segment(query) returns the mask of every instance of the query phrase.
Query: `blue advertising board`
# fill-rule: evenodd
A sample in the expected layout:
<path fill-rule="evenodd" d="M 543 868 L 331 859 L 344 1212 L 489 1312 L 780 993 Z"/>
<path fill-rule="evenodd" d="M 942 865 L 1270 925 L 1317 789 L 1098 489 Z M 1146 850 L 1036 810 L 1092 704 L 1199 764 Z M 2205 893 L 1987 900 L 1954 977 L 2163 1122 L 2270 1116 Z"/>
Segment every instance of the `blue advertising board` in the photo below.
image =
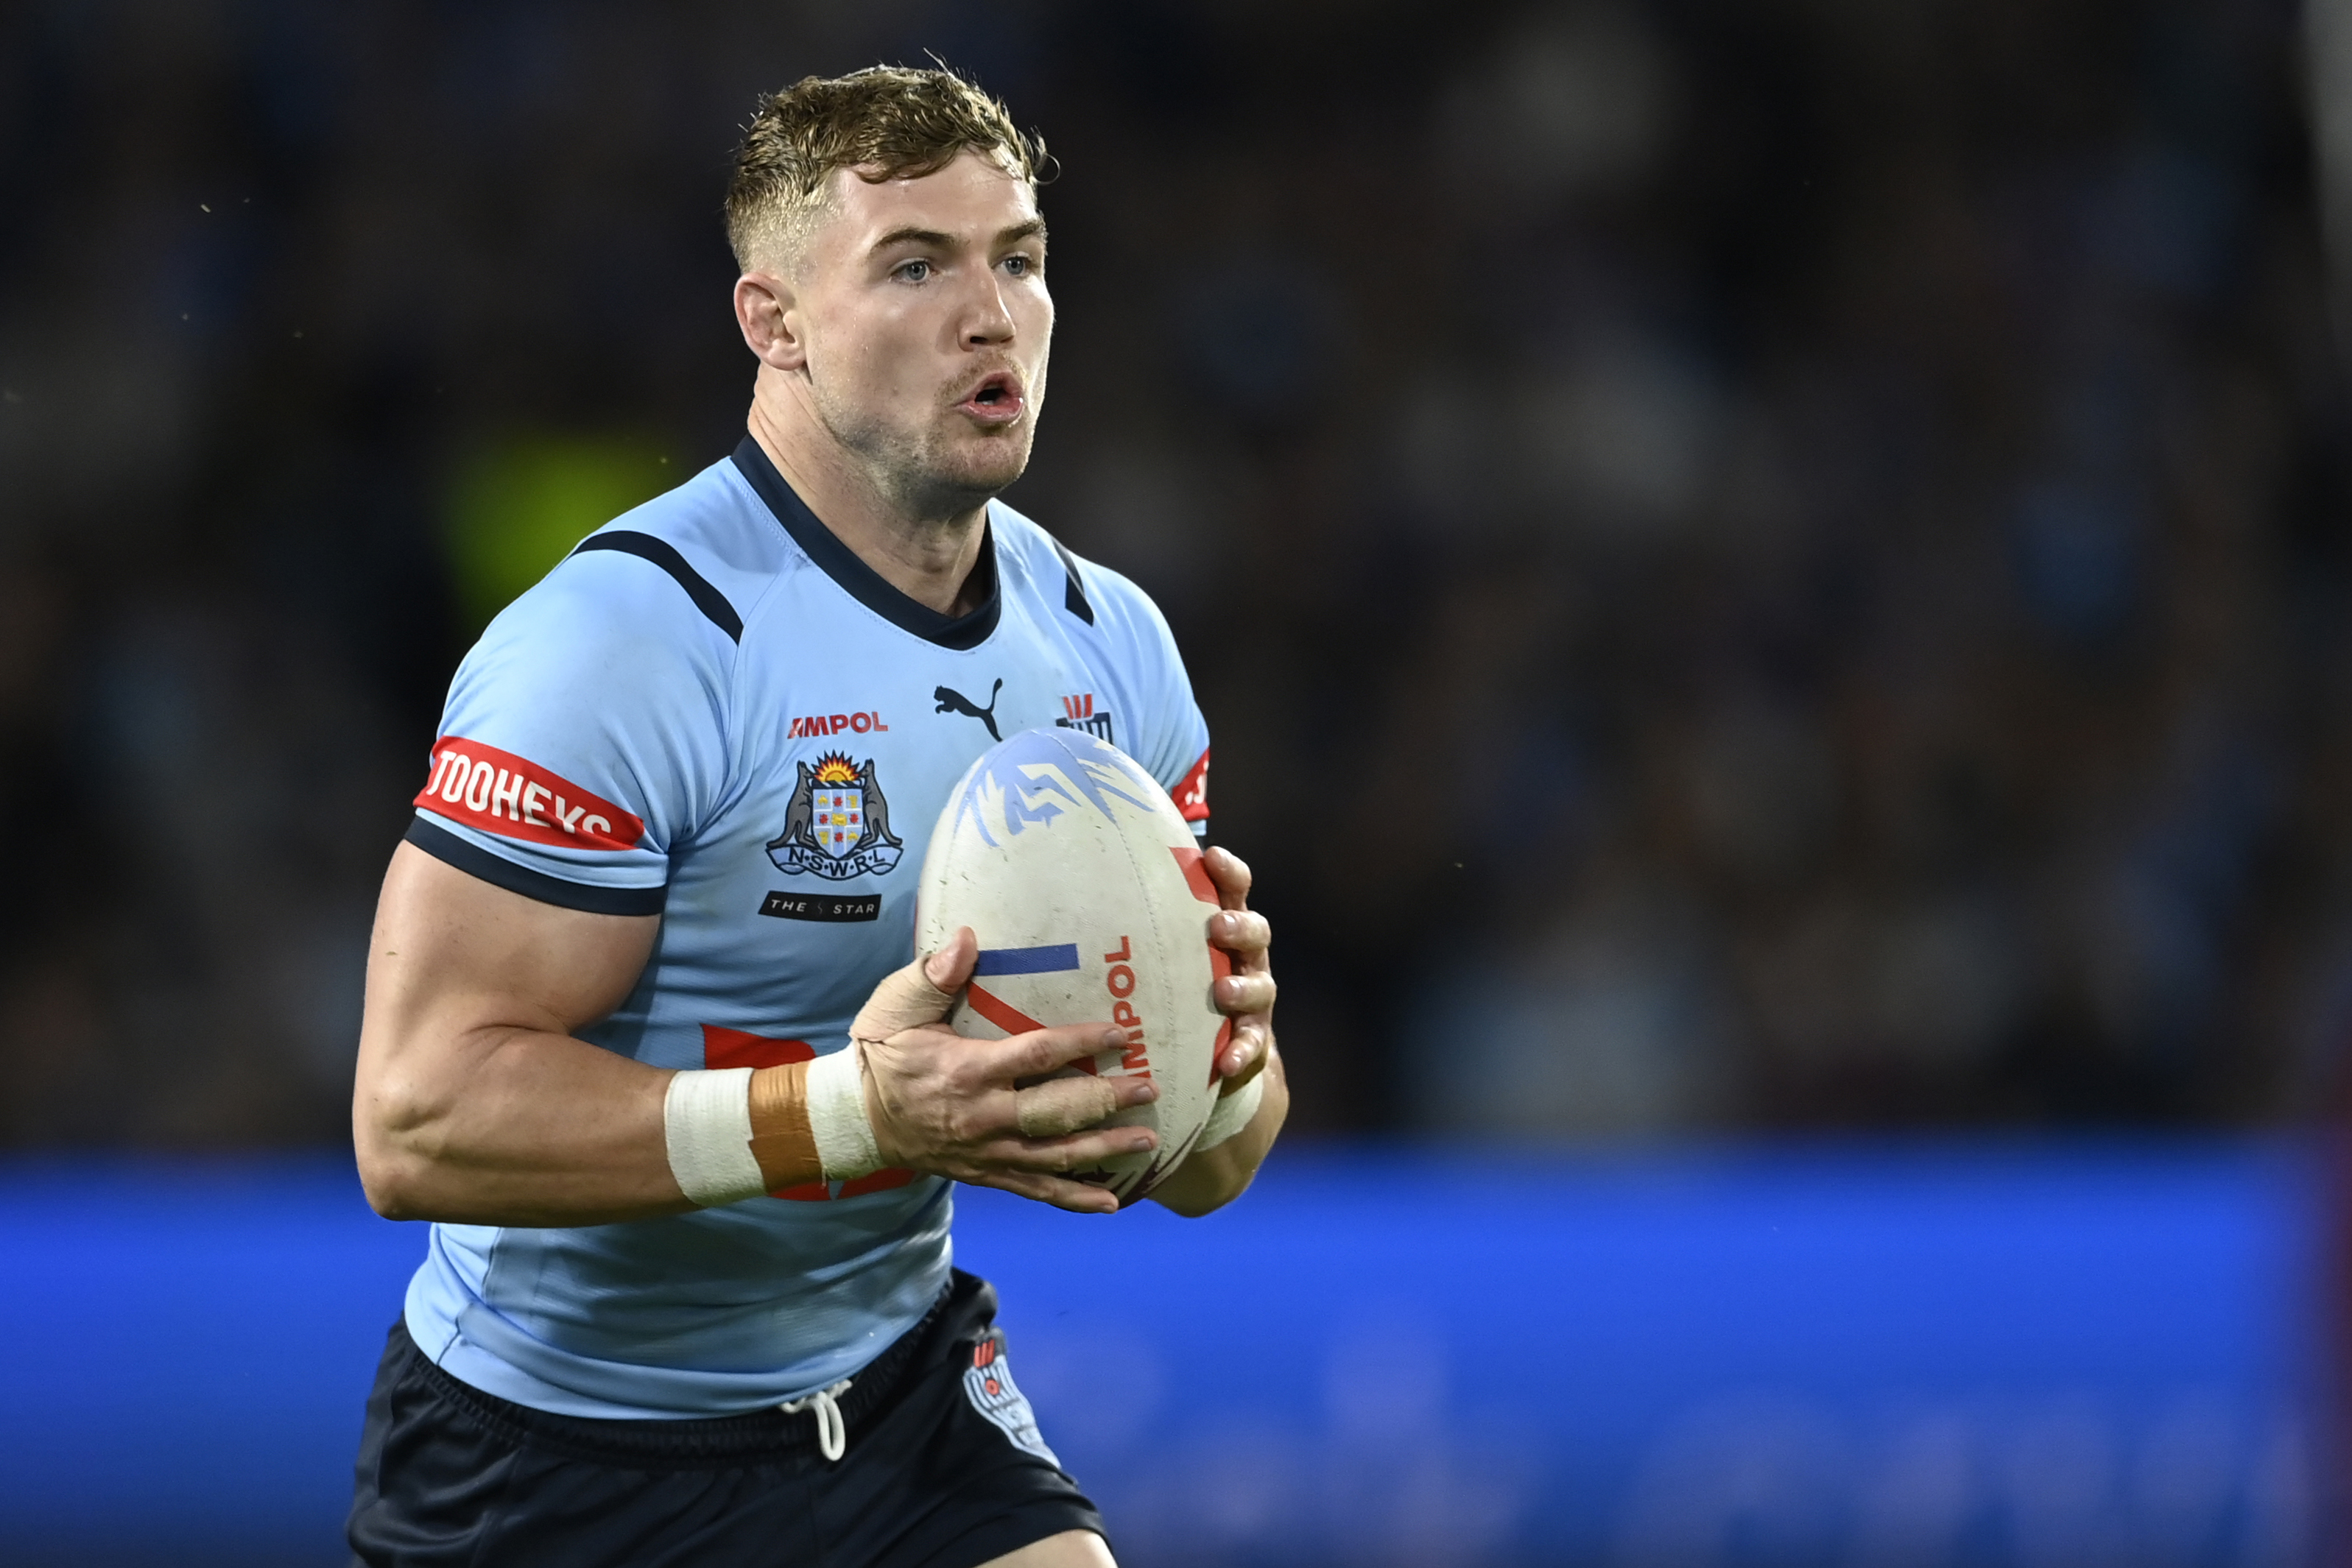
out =
<path fill-rule="evenodd" d="M 1285 1150 L 1242 1204 L 1200 1222 L 1146 1207 L 1108 1219 L 1066 1216 L 988 1191 L 959 1191 L 958 1261 L 998 1283 L 1013 1370 L 1060 1457 L 1104 1506 L 1129 1568 L 1181 1564 L 2279 1564 L 2314 1563 L 2326 1498 L 2318 1161 L 2281 1144 L 2189 1142 L 2021 1145 L 1760 1145 L 1593 1155 L 1369 1147 Z M 362 1395 L 423 1236 L 369 1214 L 344 1162 L 324 1159 L 0 1166 L 0 1559 L 30 1564 L 333 1563 Z"/>

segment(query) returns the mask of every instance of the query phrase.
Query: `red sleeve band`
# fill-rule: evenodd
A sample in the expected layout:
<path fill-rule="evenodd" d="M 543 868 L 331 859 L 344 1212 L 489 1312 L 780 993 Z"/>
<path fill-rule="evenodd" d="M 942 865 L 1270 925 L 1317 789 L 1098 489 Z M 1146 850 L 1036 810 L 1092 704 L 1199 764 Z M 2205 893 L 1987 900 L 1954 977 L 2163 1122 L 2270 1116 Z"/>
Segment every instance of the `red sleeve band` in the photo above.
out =
<path fill-rule="evenodd" d="M 427 783 L 414 802 L 417 807 L 485 832 L 541 844 L 608 851 L 631 849 L 644 835 L 643 820 L 544 768 L 505 751 L 460 737 L 445 737 L 435 745 Z"/>
<path fill-rule="evenodd" d="M 1211 815 L 1207 799 L 1207 775 L 1212 753 L 1205 748 L 1202 754 L 1172 791 L 1171 796 L 1181 816 L 1188 821 L 1205 821 Z"/>

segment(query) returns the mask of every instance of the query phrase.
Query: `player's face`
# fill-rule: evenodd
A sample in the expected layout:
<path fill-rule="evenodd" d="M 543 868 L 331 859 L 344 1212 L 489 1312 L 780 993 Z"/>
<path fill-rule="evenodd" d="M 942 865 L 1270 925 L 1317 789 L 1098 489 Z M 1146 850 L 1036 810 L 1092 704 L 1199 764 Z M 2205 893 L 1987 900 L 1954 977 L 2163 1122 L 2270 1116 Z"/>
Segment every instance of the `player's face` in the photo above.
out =
<path fill-rule="evenodd" d="M 1045 235 L 1032 191 L 994 161 L 968 152 L 931 175 L 871 183 L 845 170 L 835 173 L 835 207 L 805 242 L 796 281 L 810 392 L 820 419 L 886 490 L 933 515 L 965 509 L 1007 487 L 1025 468 L 1045 387 L 1054 310 L 1045 280 Z"/>

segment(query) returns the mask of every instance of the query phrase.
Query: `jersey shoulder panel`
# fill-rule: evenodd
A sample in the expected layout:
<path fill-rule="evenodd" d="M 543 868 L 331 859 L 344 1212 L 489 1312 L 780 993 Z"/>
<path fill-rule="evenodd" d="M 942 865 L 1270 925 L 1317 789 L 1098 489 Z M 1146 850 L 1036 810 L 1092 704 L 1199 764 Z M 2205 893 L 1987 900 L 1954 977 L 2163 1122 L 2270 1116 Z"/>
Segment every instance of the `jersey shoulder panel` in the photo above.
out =
<path fill-rule="evenodd" d="M 742 625 L 798 552 L 732 461 L 722 459 L 681 486 L 631 510 L 583 538 L 558 571 L 587 555 L 612 554 L 632 557 L 670 579 L 677 593 L 711 624 L 740 643 Z"/>
<path fill-rule="evenodd" d="M 763 544 L 718 474 L 708 472 L 599 530 L 492 621 L 454 678 L 411 841 L 472 873 L 547 901 L 608 914 L 657 910 L 669 853 L 692 837 L 726 788 L 741 600 L 757 598 L 773 574 L 774 546 Z"/>
<path fill-rule="evenodd" d="M 721 702 L 732 671 L 744 608 L 766 589 L 782 559 L 781 543 L 760 531 L 745 503 L 757 504 L 740 485 L 729 485 L 727 465 L 717 465 L 675 489 L 655 497 L 587 536 L 541 580 L 496 616 L 460 669 L 460 685 L 471 672 L 492 675 L 518 699 L 542 700 L 558 689 L 585 696 L 584 677 L 623 702 L 657 689 L 667 698 L 690 686 Z"/>
<path fill-rule="evenodd" d="M 1172 653 L 1173 641 L 1157 607 L 1140 587 L 1121 574 L 1076 553 L 1034 520 L 999 501 L 991 508 L 1007 591 L 1021 591 L 1091 628 L 1107 641 L 1154 653 L 1161 643 Z"/>
<path fill-rule="evenodd" d="M 1027 593 L 1048 612 L 1081 622 L 1147 704 L 1127 742 L 1129 750 L 1171 792 L 1188 819 L 1199 824 L 1207 821 L 1206 778 L 1209 736 L 1172 632 L 1159 608 L 1141 588 L 1122 574 L 1075 554 L 1030 518 L 998 502 L 992 507 L 1006 591 Z"/>

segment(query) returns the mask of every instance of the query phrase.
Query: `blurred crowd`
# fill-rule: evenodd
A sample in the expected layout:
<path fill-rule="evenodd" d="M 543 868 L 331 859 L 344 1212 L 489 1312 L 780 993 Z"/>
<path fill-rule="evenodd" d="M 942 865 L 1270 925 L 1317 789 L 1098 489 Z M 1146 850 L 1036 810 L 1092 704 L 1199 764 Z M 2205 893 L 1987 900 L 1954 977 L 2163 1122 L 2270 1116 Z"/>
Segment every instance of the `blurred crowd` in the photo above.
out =
<path fill-rule="evenodd" d="M 1301 1128 L 1615 1136 L 1727 1128 L 2249 1121 L 2333 1110 L 2352 1022 L 2352 684 L 2343 386 L 2313 204 L 2294 8 L 2279 0 L 1651 0 L 950 5 L 31 0 L 0 12 L 0 799 L 16 843 L 0 922 L 0 1143 L 237 1144 L 342 1136 L 370 909 L 457 659 L 488 614 L 591 526 L 730 449 L 750 390 L 718 205 L 753 97 L 802 75 L 938 53 L 1004 97 L 1049 142 L 1057 350 L 1034 468 L 1008 499 L 1155 594 L 1174 623 L 1215 737 L 1214 834 L 1253 862 L 1271 917 Z"/>

